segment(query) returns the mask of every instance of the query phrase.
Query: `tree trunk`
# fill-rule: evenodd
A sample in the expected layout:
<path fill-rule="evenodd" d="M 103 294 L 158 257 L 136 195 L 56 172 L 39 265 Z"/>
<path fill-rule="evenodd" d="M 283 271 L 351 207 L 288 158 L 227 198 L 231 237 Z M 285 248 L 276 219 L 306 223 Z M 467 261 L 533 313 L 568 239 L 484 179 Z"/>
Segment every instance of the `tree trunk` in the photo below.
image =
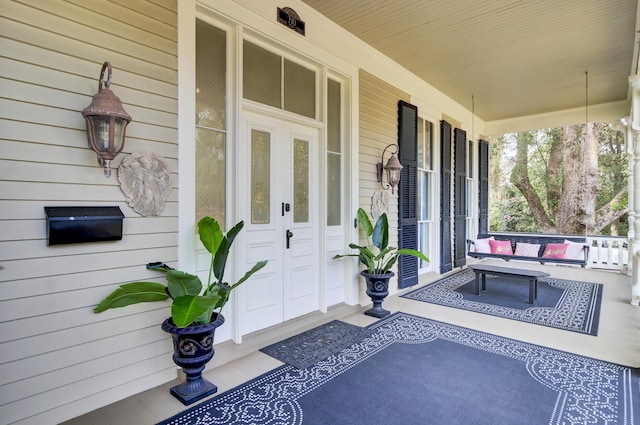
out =
<path fill-rule="evenodd" d="M 552 141 L 547 168 L 547 174 L 548 178 L 547 185 L 547 208 L 551 216 L 556 216 L 561 196 L 562 196 L 562 172 L 563 142 L 561 129 L 552 129 L 551 135 Z M 556 219 L 556 228 L 558 222 Z"/>
<path fill-rule="evenodd" d="M 511 181 L 521 192 L 525 198 L 532 213 L 540 229 L 544 233 L 554 233 L 555 227 L 553 223 L 549 218 L 538 195 L 532 186 L 528 174 L 528 151 L 529 141 L 531 137 L 530 133 L 517 133 L 516 163 L 511 174 Z"/>
<path fill-rule="evenodd" d="M 584 181 L 582 188 L 582 210 L 581 212 L 584 216 L 585 234 L 591 234 L 595 231 L 596 213 L 596 200 L 599 189 L 598 162 L 598 138 L 595 123 L 588 123 L 584 129 L 584 134 L 582 154 L 582 158 Z"/>
<path fill-rule="evenodd" d="M 562 151 L 563 173 L 562 194 L 559 200 L 555 218 L 558 232 L 565 234 L 580 234 L 584 233 L 583 218 L 579 216 L 580 205 L 580 198 L 576 195 L 580 192 L 582 169 L 581 164 L 580 145 L 578 137 L 578 130 L 577 126 L 567 126 L 562 129 L 563 150 Z"/>

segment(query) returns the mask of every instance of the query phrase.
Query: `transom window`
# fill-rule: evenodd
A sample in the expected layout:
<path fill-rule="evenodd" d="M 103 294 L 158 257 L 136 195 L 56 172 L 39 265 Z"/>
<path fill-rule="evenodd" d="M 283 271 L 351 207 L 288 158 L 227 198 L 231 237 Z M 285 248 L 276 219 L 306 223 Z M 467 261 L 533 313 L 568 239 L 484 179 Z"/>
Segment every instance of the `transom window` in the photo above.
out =
<path fill-rule="evenodd" d="M 244 98 L 311 118 L 316 118 L 316 72 L 290 60 L 245 40 L 243 44 L 243 94 Z"/>

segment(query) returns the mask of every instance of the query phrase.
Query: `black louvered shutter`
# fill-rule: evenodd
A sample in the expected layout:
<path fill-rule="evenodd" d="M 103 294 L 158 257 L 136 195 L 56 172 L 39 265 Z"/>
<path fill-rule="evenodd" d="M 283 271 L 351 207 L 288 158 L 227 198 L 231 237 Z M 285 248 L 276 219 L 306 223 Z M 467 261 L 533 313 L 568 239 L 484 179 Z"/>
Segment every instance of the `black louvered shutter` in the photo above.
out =
<path fill-rule="evenodd" d="M 454 267 L 460 267 L 466 264 L 466 152 L 467 146 L 466 131 L 456 128 L 454 132 L 455 179 L 454 196 L 454 210 L 455 214 L 454 221 Z"/>
<path fill-rule="evenodd" d="M 488 200 L 489 194 L 489 146 L 487 140 L 480 140 L 479 143 L 479 222 L 478 224 L 479 234 L 487 234 L 489 230 L 488 225 L 489 204 Z"/>
<path fill-rule="evenodd" d="M 440 273 L 442 274 L 452 270 L 451 239 L 451 214 L 450 210 L 451 194 L 451 125 L 442 119 L 441 124 L 441 173 L 441 206 L 440 215 L 441 219 L 440 226 Z"/>
<path fill-rule="evenodd" d="M 403 101 L 399 101 L 398 130 L 399 160 L 403 166 L 399 188 L 399 247 L 417 249 L 417 210 L 416 206 L 417 176 L 417 107 Z M 398 260 L 399 288 L 404 288 L 418 284 L 418 259 L 412 256 L 401 256 Z"/>

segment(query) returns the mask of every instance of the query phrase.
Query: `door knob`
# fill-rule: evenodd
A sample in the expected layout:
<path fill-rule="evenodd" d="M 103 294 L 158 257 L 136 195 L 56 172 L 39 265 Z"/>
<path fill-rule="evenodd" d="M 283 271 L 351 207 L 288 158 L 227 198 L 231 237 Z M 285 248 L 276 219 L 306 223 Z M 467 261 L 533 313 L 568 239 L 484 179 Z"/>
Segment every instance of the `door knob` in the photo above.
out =
<path fill-rule="evenodd" d="M 286 231 L 286 249 L 289 249 L 290 247 L 290 238 L 294 237 L 293 236 L 293 232 L 291 232 L 288 228 Z"/>

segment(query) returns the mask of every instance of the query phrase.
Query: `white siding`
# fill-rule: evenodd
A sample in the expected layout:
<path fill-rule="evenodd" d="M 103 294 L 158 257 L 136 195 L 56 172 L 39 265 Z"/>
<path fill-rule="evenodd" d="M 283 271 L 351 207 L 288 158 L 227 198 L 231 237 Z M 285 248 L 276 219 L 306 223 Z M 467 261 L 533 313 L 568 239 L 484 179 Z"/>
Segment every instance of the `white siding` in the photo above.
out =
<path fill-rule="evenodd" d="M 386 146 L 393 143 L 398 144 L 398 100 L 410 101 L 410 96 L 402 91 L 366 72 L 361 70 L 359 74 L 360 87 L 359 94 L 359 106 L 360 110 L 359 123 L 360 127 L 359 164 L 359 204 L 370 216 L 373 192 L 383 190 L 376 176 L 376 164 L 380 162 L 382 153 Z M 398 196 L 397 191 L 393 194 L 387 189 L 390 199 L 388 217 L 390 225 L 389 234 L 389 244 L 396 247 L 398 243 L 397 223 L 398 219 Z M 368 305 L 371 301 L 365 292 L 366 286 L 360 284 L 360 302 Z M 391 281 L 389 287 L 390 294 L 398 292 L 396 275 Z M 359 244 L 365 244 L 366 240 L 362 239 Z M 361 231 L 360 237 L 365 236 Z M 385 159 L 388 160 L 389 152 Z M 398 269 L 395 265 L 394 272 Z"/>
<path fill-rule="evenodd" d="M 67 0 L 4 1 L 0 10 L 0 267 L 0 376 L 0 423 L 56 423 L 171 380 L 176 374 L 170 339 L 158 326 L 168 315 L 167 304 L 157 303 L 94 314 L 92 308 L 119 284 L 133 280 L 158 278 L 159 274 L 147 271 L 143 265 L 151 261 L 177 262 L 177 8 L 175 0 Z M 97 91 L 101 66 L 105 60 L 113 65 L 112 89 L 134 121 L 127 127 L 126 151 L 112 162 L 114 170 L 128 153 L 141 150 L 153 151 L 165 157 L 174 173 L 174 189 L 161 216 L 141 217 L 128 206 L 118 184 L 116 169 L 108 180 L 96 162 L 96 155 L 88 148 L 82 111 Z M 125 215 L 122 241 L 52 246 L 47 246 L 44 206 L 118 205 Z"/>

